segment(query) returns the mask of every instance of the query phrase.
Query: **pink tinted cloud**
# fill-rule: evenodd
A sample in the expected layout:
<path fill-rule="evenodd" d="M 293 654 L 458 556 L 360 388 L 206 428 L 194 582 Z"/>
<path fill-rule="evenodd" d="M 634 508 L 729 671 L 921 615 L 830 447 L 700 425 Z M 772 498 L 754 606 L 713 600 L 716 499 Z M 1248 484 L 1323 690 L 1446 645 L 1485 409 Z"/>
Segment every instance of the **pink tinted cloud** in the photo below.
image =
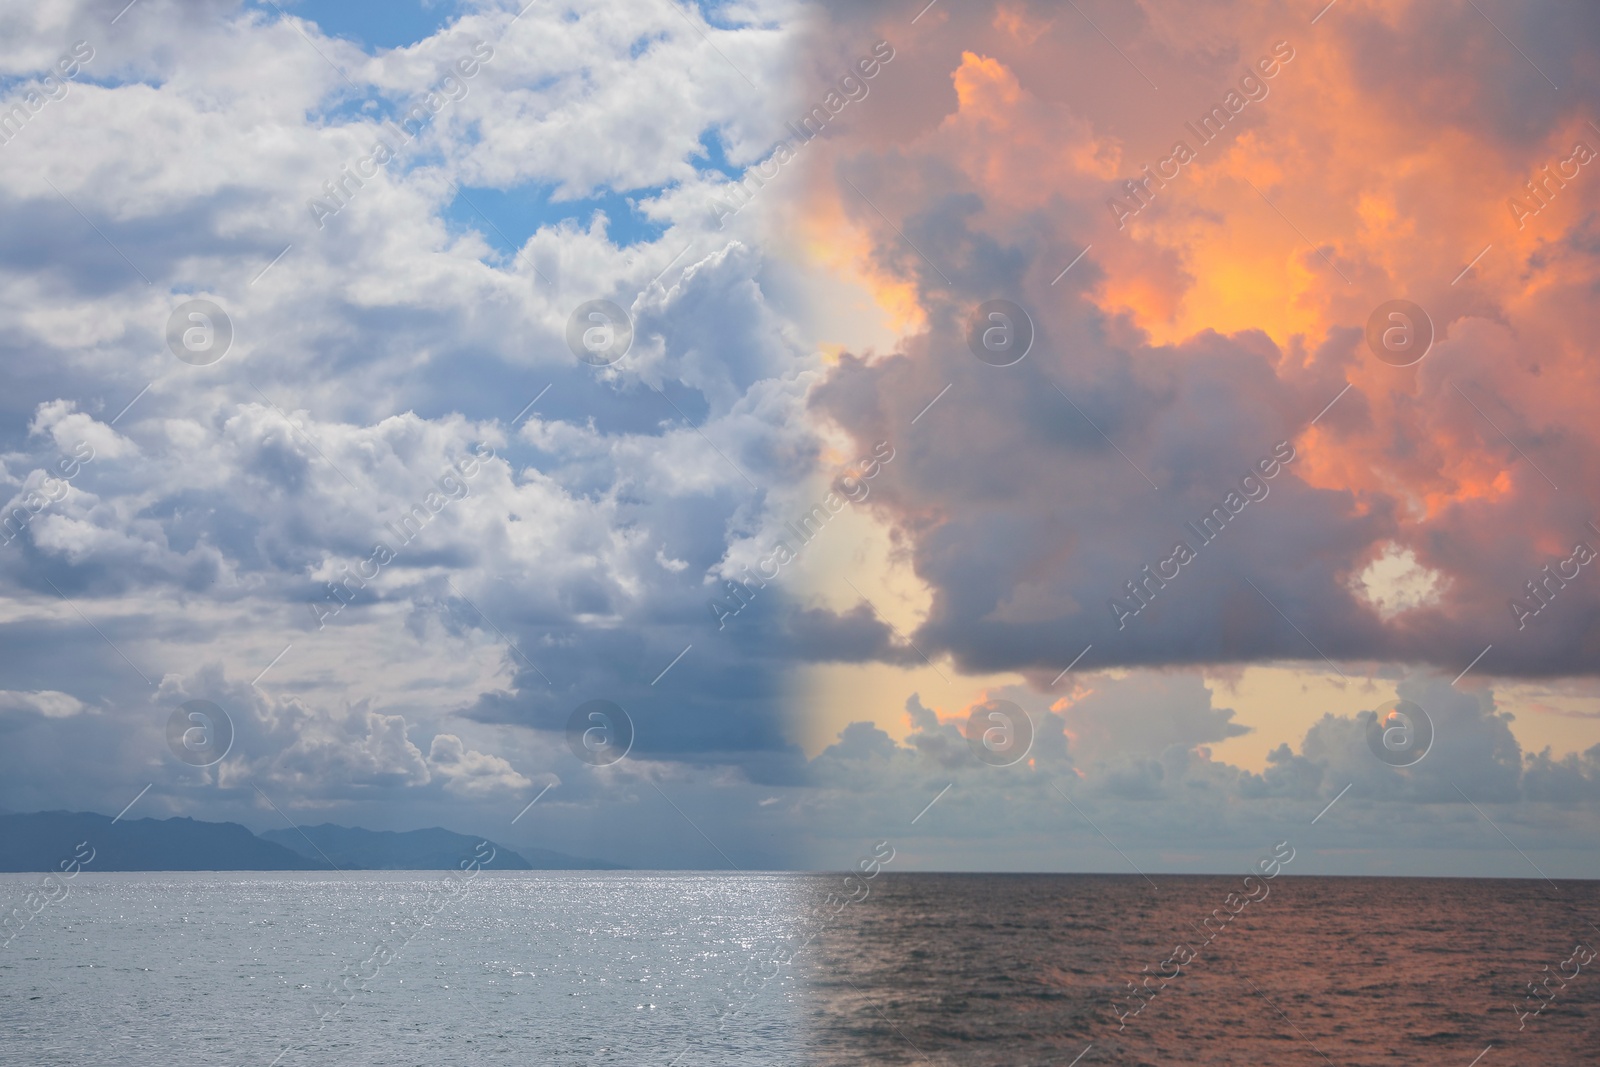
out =
<path fill-rule="evenodd" d="M 1580 543 L 1599 551 L 1593 406 L 1600 392 L 1594 356 L 1600 162 L 1575 162 L 1600 143 L 1582 103 L 1600 80 L 1588 51 L 1598 17 L 1574 5 L 1499 21 L 1522 55 L 1470 6 L 1347 4 L 1312 23 L 1299 5 L 1215 3 L 1174 11 L 1082 5 L 1094 22 L 1049 4 L 952 7 L 916 37 L 885 21 L 904 43 L 865 120 L 835 135 L 810 195 L 836 244 L 858 250 L 860 270 L 881 294 L 913 292 L 925 325 L 886 356 L 844 355 L 811 404 L 862 441 L 894 436 L 903 461 L 872 499 L 933 591 L 933 608 L 914 639 L 974 670 L 1023 669 L 1046 681 L 1091 641 L 1097 664 L 1414 660 L 1458 670 L 1492 642 L 1486 673 L 1592 674 L 1600 660 L 1600 565 L 1581 562 Z M 1008 368 L 979 362 L 965 337 L 974 307 L 997 297 L 1025 307 L 1037 334 L 1027 358 Z M 1397 298 L 1425 308 L 1436 339 L 1424 360 L 1407 368 L 1378 359 L 1364 336 L 1374 309 Z M 1413 558 L 1430 594 L 1381 615 L 1358 580 L 1376 559 Z M 1216 105 L 1229 120 L 1203 142 L 1194 123 Z M 1260 464 L 1292 452 L 1269 480 Z M 1179 141 L 1194 153 L 1170 175 Z"/>

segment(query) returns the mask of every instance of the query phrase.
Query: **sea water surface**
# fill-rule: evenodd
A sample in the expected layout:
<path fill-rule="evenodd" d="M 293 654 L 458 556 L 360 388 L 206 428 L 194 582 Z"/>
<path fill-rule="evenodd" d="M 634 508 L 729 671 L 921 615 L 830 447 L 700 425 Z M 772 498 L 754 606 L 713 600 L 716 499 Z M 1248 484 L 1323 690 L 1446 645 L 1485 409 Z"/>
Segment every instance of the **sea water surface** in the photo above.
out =
<path fill-rule="evenodd" d="M 1589 1065 L 1600 1063 L 1600 956 L 1585 970 L 1573 958 L 1574 944 L 1600 945 L 1600 887 L 1592 882 L 1279 876 L 1210 941 L 1202 923 L 1243 888 L 1240 877 L 968 875 L 882 876 L 872 898 L 845 913 L 822 939 L 810 993 L 819 1003 L 813 1018 L 810 1062 L 828 1064 L 1049 1065 L 1094 1064 L 1425 1065 L 1500 1067 L 1510 1064 Z M 1127 982 L 1179 970 L 1134 1016 Z M 1566 986 L 1551 978 L 1552 999 L 1528 1001 L 1526 984 L 1550 978 L 1568 959 Z M 1182 968 L 1162 967 L 1180 943 L 1196 953 Z M 1536 1017 L 1518 1014 L 1546 1004 Z"/>
<path fill-rule="evenodd" d="M 0 1064 L 237 1065 L 667 1064 L 727 1063 L 789 1066 L 805 1060 L 805 1028 L 790 981 L 772 984 L 727 1027 L 717 1029 L 752 950 L 784 932 L 809 891 L 804 876 L 588 872 L 483 872 L 451 900 L 446 891 L 464 881 L 445 872 L 78 874 L 66 899 L 41 911 L 0 955 Z M 38 876 L 0 875 L 0 901 L 18 897 Z M 321 1021 L 318 1009 L 341 1004 L 326 992 L 329 981 L 356 990 L 332 1019 Z M 431 914 L 431 923 L 408 940 L 417 914 Z"/>
<path fill-rule="evenodd" d="M 1588 882 L 1280 877 L 1207 944 L 1201 922 L 1240 889 L 1238 877 L 881 874 L 852 902 L 839 875 L 603 872 L 482 872 L 464 892 L 441 899 L 442 872 L 155 874 L 81 873 L 0 952 L 0 1064 L 377 1064 L 944 1065 L 1101 1064 L 1574 1064 L 1600 1063 L 1600 958 L 1583 968 L 1573 945 L 1599 946 L 1600 887 Z M 1178 970 L 1134 1015 L 1125 982 Z M 0 875 L 0 905 L 13 903 L 39 876 Z M 1181 943 L 1194 953 L 1180 968 L 1161 966 Z M 798 956 L 776 949 L 797 932 Z M 330 1002 L 329 982 L 355 991 Z M 432 922 L 409 937 L 420 909 Z M 834 916 L 813 941 L 818 914 Z"/>

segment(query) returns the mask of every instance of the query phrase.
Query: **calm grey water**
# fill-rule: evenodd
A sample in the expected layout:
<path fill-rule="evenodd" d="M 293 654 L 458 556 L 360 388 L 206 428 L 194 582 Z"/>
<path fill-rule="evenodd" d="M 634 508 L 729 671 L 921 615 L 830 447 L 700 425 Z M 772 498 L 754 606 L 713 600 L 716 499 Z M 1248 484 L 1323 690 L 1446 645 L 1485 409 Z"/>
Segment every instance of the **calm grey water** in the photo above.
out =
<path fill-rule="evenodd" d="M 838 876 L 483 871 L 459 900 L 440 893 L 454 881 L 444 874 L 80 874 L 0 952 L 0 1064 L 531 1064 L 938 1064 L 1147 1064 L 1469 1064 L 1488 1047 L 1479 1065 L 1600 1063 L 1600 958 L 1582 968 L 1574 943 L 1599 944 L 1600 887 L 1581 882 L 1279 878 L 1207 945 L 1199 923 L 1240 887 L 1238 878 L 1066 876 L 879 875 L 865 899 L 844 905 Z M 1144 967 L 1175 975 L 1120 1031 L 1112 1000 Z M 843 911 L 785 967 L 778 941 L 838 907 Z M 342 975 L 353 992 L 340 1012 L 321 1024 L 315 1009 L 339 1006 L 326 989 Z M 13 903 L 38 876 L 0 875 L 0 903 Z M 1527 983 L 1544 979 L 1554 999 L 1527 1002 Z M 1186 964 L 1163 967 L 1179 942 L 1195 952 Z"/>
<path fill-rule="evenodd" d="M 364 965 L 383 944 L 397 944 L 413 915 L 453 880 L 443 872 L 364 872 L 357 874 L 78 874 L 66 899 L 43 910 L 0 955 L 0 1061 L 6 1064 L 277 1065 L 664 1064 L 687 1048 L 680 1067 L 713 1063 L 789 1065 L 804 1061 L 804 1029 L 792 979 L 776 980 L 719 1034 L 717 1026 L 753 950 L 784 932 L 802 908 L 807 879 L 794 876 L 482 871 L 463 899 L 440 906 L 432 923 L 379 969 Z M 338 1016 L 318 1026 L 318 993 L 347 966 L 369 979 Z M 0 901 L 13 901 L 38 876 L 0 875 Z"/>

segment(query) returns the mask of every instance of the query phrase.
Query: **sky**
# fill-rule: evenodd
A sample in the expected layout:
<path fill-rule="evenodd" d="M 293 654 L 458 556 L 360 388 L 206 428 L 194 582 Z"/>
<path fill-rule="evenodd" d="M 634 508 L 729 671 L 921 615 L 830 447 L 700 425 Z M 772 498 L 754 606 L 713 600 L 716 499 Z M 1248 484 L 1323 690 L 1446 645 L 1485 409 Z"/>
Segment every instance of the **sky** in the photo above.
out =
<path fill-rule="evenodd" d="M 393 830 L 433 825 L 650 869 L 837 869 L 887 839 L 904 869 L 1156 872 L 1238 870 L 1279 839 L 1295 843 L 1298 873 L 1600 878 L 1600 602 L 1594 291 L 1600 278 L 1600 13 L 1580 1 L 977 3 L 700 2 L 65 0 L 0 9 L 0 367 L 0 808 L 229 819 L 259 830 L 328 822 Z"/>

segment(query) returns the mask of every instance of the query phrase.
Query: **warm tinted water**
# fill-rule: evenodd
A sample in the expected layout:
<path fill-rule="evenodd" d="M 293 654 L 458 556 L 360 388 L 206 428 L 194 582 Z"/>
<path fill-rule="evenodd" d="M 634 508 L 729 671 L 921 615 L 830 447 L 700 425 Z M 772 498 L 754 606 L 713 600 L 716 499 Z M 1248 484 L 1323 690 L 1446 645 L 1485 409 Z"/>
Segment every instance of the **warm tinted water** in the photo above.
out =
<path fill-rule="evenodd" d="M 432 874 L 83 874 L 0 952 L 0 1062 L 7 1064 L 531 1064 L 820 1064 L 1054 1065 L 1091 1064 L 1469 1064 L 1491 1044 L 1479 1065 L 1600 1063 L 1600 957 L 1561 987 L 1555 976 L 1577 942 L 1600 943 L 1586 919 L 1600 915 L 1600 887 L 1525 881 L 1279 878 L 1206 948 L 1196 926 L 1242 884 L 1232 878 L 1072 876 L 883 875 L 785 970 L 773 946 L 841 880 L 830 876 L 483 872 L 460 901 L 439 894 L 450 878 Z M 1146 966 L 1155 973 L 1180 941 L 1198 952 L 1120 1033 L 1111 999 Z M 338 1006 L 324 988 L 344 971 L 366 982 L 337 1016 L 319 1026 L 315 1006 Z M 1518 1031 L 1527 982 L 1549 977 L 1556 999 Z M 432 890 L 436 917 L 390 960 L 382 949 L 399 944 Z M 0 904 L 14 901 L 37 877 L 0 876 Z"/>
<path fill-rule="evenodd" d="M 1524 1004 L 1525 984 L 1558 971 L 1578 940 L 1600 948 L 1600 935 L 1585 920 L 1600 919 L 1600 888 L 1591 883 L 1487 880 L 1280 877 L 1119 1031 L 1111 999 L 1147 965 L 1154 974 L 1179 942 L 1198 949 L 1206 937 L 1194 927 L 1242 886 L 1235 877 L 1161 877 L 1063 876 L 885 875 L 877 880 L 874 897 L 850 910 L 824 939 L 813 981 L 823 1009 L 812 1017 L 814 1064 L 1068 1065 L 1092 1043 L 1082 1067 L 1098 1064 L 1447 1065 L 1466 1067 L 1490 1044 L 1480 1064 L 1600 1064 L 1600 957 L 1576 975 L 1523 1030 L 1513 1005 Z"/>

